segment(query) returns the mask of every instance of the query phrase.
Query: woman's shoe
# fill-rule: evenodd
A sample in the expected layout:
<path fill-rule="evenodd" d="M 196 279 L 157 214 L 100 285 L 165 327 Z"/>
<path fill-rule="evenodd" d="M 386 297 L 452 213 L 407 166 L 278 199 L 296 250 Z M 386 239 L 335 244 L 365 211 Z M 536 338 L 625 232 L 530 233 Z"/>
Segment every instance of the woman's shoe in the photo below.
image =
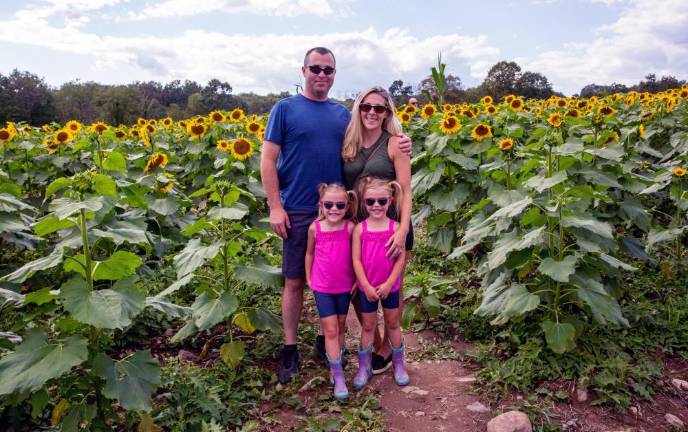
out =
<path fill-rule="evenodd" d="M 331 380 L 334 385 L 334 395 L 335 399 L 340 400 L 348 398 L 349 393 L 345 382 L 345 378 L 343 369 L 341 359 L 333 361 L 328 358 L 328 362 L 331 370 Z"/>
<path fill-rule="evenodd" d="M 359 367 L 358 372 L 354 379 L 353 384 L 356 389 L 359 389 L 363 387 L 368 384 L 369 380 L 372 375 L 372 368 L 371 364 L 372 360 L 372 342 L 367 349 L 358 351 L 359 361 Z"/>
<path fill-rule="evenodd" d="M 404 343 L 402 338 L 401 344 L 399 348 L 393 348 L 391 341 L 388 341 L 391 349 L 392 349 L 392 359 L 394 374 L 394 378 L 396 383 L 401 386 L 407 385 L 410 383 L 410 379 L 405 369 L 404 364 Z"/>

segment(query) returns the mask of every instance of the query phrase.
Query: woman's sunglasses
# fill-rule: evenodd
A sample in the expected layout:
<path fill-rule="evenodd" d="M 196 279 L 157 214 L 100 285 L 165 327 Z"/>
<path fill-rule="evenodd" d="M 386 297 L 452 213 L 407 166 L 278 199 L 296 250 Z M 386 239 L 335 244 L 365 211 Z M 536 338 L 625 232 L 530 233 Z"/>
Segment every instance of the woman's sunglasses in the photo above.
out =
<path fill-rule="evenodd" d="M 310 72 L 316 75 L 319 75 L 322 71 L 326 75 L 331 75 L 335 72 L 335 68 L 328 66 L 322 67 L 318 65 L 312 65 L 307 67 L 310 71 Z"/>
<path fill-rule="evenodd" d="M 367 113 L 371 111 L 371 108 L 375 113 L 380 114 L 384 113 L 388 110 L 387 106 L 383 105 L 374 105 L 366 103 L 359 104 L 359 108 L 362 112 Z"/>
<path fill-rule="evenodd" d="M 372 207 L 375 203 L 377 200 L 377 203 L 381 206 L 386 206 L 388 202 L 388 198 L 376 198 L 378 199 L 372 198 L 366 198 L 365 201 L 366 206 Z"/>
<path fill-rule="evenodd" d="M 336 202 L 328 201 L 323 201 L 323 207 L 328 210 L 332 209 L 334 205 L 335 207 L 336 205 L 337 209 L 341 210 L 345 209 L 346 205 L 346 202 L 342 202 L 340 201 Z"/>

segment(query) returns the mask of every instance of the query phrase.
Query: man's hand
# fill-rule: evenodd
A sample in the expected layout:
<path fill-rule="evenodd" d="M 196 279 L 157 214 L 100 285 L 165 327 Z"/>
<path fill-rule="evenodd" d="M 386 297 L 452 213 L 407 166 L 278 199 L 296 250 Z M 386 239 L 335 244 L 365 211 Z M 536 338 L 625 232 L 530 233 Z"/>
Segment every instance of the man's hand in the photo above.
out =
<path fill-rule="evenodd" d="M 399 149 L 410 157 L 412 156 L 412 142 L 410 138 L 404 134 L 399 134 L 396 136 L 400 138 L 399 145 Z"/>
<path fill-rule="evenodd" d="M 396 259 L 405 248 L 406 239 L 407 233 L 400 229 L 399 228 L 389 239 L 385 245 L 387 249 L 386 257 Z"/>
<path fill-rule="evenodd" d="M 287 239 L 287 228 L 291 228 L 291 226 L 287 212 L 281 206 L 276 208 L 271 208 L 270 211 L 270 218 L 269 216 L 270 224 L 272 229 L 277 235 L 283 239 Z"/>

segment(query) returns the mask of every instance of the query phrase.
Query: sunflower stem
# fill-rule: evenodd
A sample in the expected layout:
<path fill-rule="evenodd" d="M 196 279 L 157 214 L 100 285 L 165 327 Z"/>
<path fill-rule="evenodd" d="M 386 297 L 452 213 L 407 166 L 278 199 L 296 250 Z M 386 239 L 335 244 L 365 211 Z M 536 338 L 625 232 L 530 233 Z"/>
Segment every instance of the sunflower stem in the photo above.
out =
<path fill-rule="evenodd" d="M 89 290 L 93 290 L 92 258 L 88 239 L 88 235 L 86 219 L 86 210 L 82 208 L 80 211 L 80 227 L 82 240 L 82 244 L 84 256 L 85 270 L 87 285 L 89 288 Z"/>

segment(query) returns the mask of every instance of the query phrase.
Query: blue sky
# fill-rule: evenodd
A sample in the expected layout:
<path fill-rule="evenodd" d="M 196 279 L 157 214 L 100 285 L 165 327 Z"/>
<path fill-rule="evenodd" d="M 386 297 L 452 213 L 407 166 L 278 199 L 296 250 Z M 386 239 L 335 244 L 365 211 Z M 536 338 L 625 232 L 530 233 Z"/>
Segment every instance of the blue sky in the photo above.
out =
<path fill-rule="evenodd" d="M 300 79 L 299 68 L 304 50 L 317 44 L 329 47 L 337 54 L 338 72 L 332 96 L 345 97 L 373 84 L 387 86 L 396 79 L 415 85 L 426 76 L 441 51 L 449 73 L 460 76 L 466 86 L 480 84 L 490 66 L 500 60 L 516 60 L 524 69 L 546 74 L 556 89 L 568 94 L 577 93 L 586 83 L 637 83 L 646 73 L 669 74 L 688 80 L 688 2 L 684 0 L 584 0 L 462 1 L 288 0 L 12 0 L 0 2 L 3 24 L 0 28 L 0 73 L 5 74 L 16 68 L 38 74 L 54 87 L 75 79 L 105 83 L 122 83 L 150 80 L 192 79 L 203 83 L 214 77 L 229 82 L 237 92 L 252 91 L 258 93 L 292 91 Z"/>

